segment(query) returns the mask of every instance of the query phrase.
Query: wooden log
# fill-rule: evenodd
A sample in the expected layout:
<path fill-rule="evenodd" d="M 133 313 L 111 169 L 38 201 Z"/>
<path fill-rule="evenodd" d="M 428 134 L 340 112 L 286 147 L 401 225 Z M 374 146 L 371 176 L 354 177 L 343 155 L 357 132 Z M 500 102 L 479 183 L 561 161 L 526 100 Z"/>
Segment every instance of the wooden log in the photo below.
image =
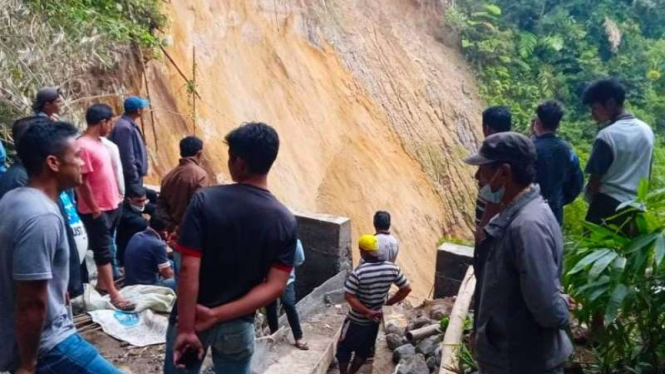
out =
<path fill-rule="evenodd" d="M 411 342 L 418 341 L 441 332 L 440 325 L 438 324 L 433 324 L 428 326 L 427 326 L 407 332 L 406 337 Z"/>
<path fill-rule="evenodd" d="M 459 352 L 462 345 L 462 341 L 464 326 L 471 302 L 475 290 L 476 280 L 474 274 L 473 267 L 470 265 L 461 284 L 454 306 L 451 313 L 448 327 L 446 330 L 442 344 L 442 356 L 439 374 L 454 374 L 458 372 L 459 360 Z"/>

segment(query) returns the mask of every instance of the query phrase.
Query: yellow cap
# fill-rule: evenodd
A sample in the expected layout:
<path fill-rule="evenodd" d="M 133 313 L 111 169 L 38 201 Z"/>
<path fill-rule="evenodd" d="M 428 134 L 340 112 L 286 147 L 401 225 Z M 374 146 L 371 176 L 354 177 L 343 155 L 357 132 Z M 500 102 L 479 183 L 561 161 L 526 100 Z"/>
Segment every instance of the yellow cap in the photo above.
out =
<path fill-rule="evenodd" d="M 379 247 L 378 240 L 375 235 L 362 235 L 359 240 L 359 247 L 361 250 L 368 251 L 378 251 Z"/>

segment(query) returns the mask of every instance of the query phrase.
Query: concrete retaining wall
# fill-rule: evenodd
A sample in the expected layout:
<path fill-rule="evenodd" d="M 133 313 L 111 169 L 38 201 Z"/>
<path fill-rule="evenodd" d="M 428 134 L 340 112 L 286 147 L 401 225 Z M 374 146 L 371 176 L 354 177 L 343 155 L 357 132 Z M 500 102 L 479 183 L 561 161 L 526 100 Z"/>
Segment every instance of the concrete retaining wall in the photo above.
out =
<path fill-rule="evenodd" d="M 298 212 L 294 211 L 298 224 L 298 234 L 304 248 L 305 256 L 305 263 L 296 269 L 296 289 L 297 299 L 300 300 L 329 279 L 341 272 L 352 270 L 351 245 L 352 241 L 350 220 L 348 218 L 328 215 Z"/>
<path fill-rule="evenodd" d="M 473 255 L 474 249 L 471 247 L 450 243 L 444 243 L 438 248 L 436 266 L 434 294 L 434 299 L 448 297 L 457 295 L 459 288 L 468 268 L 473 262 Z"/>

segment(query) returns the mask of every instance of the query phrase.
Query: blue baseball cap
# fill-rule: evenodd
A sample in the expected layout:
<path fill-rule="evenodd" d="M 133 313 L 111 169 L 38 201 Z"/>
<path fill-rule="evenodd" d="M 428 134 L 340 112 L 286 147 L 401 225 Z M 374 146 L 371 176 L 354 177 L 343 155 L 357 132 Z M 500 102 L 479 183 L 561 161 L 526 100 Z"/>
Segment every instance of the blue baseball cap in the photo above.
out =
<path fill-rule="evenodd" d="M 146 107 L 149 105 L 149 101 L 140 97 L 136 96 L 129 96 L 124 102 L 124 108 L 125 112 L 132 112 Z"/>

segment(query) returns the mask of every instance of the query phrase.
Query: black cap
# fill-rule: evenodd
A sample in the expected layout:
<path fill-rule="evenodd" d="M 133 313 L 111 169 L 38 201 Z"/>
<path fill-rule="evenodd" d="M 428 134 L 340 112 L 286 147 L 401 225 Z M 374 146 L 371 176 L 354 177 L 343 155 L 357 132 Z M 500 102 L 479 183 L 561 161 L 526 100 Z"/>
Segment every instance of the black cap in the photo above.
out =
<path fill-rule="evenodd" d="M 530 139 L 525 136 L 515 132 L 502 132 L 488 136 L 484 141 L 478 153 L 464 159 L 464 162 L 471 165 L 482 165 L 499 162 L 520 162 L 527 163 L 536 161 L 536 152 L 535 147 Z"/>

